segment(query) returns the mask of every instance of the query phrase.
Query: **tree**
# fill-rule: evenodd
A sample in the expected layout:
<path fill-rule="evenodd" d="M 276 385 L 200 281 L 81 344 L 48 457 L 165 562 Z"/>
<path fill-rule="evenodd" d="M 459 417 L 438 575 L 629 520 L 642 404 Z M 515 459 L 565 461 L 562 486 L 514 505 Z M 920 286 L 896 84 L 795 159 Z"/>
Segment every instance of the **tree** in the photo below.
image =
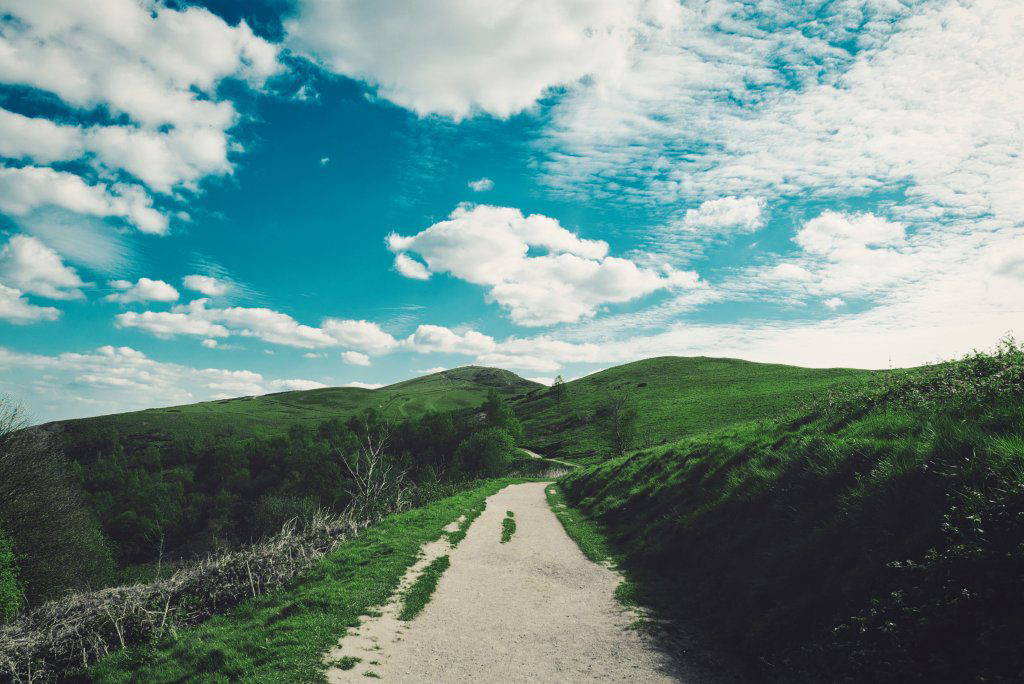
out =
<path fill-rule="evenodd" d="M 637 430 L 638 413 L 630 396 L 625 393 L 611 394 L 600 404 L 595 413 L 595 423 L 598 430 L 605 440 L 614 456 L 625 453 L 632 446 L 635 441 Z"/>
<path fill-rule="evenodd" d="M 509 433 L 499 427 L 487 427 L 474 433 L 460 444 L 456 452 L 455 461 L 458 470 L 465 476 L 494 476 L 502 474 L 515 457 L 515 441 Z"/>
<path fill-rule="evenodd" d="M 556 402 L 560 403 L 565 399 L 566 391 L 565 383 L 563 378 L 559 373 L 556 377 L 550 391 Z"/>
<path fill-rule="evenodd" d="M 70 589 L 84 589 L 99 586 L 109 579 L 113 570 L 112 557 L 93 514 L 86 505 L 79 485 L 74 479 L 66 461 L 50 435 L 42 430 L 29 428 L 21 410 L 10 399 L 0 398 L 0 525 L 10 538 L 14 552 L 20 560 L 20 575 L 27 597 L 32 603 L 59 596 Z"/>
<path fill-rule="evenodd" d="M 514 441 L 518 441 L 523 436 L 523 427 L 513 410 L 503 398 L 496 391 L 492 389 L 482 407 L 488 425 L 505 431 Z"/>

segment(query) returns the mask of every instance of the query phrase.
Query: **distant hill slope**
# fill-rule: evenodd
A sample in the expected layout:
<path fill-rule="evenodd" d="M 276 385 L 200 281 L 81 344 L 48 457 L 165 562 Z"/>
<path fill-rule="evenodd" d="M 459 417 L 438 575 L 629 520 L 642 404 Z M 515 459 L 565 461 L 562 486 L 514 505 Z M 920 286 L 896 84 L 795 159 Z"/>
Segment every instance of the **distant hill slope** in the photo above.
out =
<path fill-rule="evenodd" d="M 593 424 L 595 411 L 608 397 L 619 394 L 629 394 L 639 412 L 638 447 L 660 443 L 757 419 L 773 417 L 799 409 L 818 392 L 834 384 L 867 379 L 873 372 L 853 369 L 815 369 L 720 358 L 696 357 L 657 357 L 615 367 L 566 383 L 565 397 L 559 404 L 549 391 L 532 392 L 517 404 L 516 410 L 526 429 L 525 446 L 548 455 L 574 458 L 607 454 L 607 449 Z"/>
<path fill-rule="evenodd" d="M 511 399 L 543 386 L 504 370 L 475 366 L 467 366 L 419 377 L 377 389 L 342 387 L 276 393 L 261 396 L 237 398 L 50 423 L 45 428 L 59 428 L 69 442 L 98 430 L 105 433 L 113 429 L 134 446 L 186 438 L 198 442 L 211 438 L 231 438 L 270 437 L 287 432 L 292 425 L 299 424 L 312 427 L 329 418 L 345 418 L 369 408 L 377 408 L 398 419 L 420 415 L 431 410 L 449 410 L 481 405 L 491 388 Z"/>

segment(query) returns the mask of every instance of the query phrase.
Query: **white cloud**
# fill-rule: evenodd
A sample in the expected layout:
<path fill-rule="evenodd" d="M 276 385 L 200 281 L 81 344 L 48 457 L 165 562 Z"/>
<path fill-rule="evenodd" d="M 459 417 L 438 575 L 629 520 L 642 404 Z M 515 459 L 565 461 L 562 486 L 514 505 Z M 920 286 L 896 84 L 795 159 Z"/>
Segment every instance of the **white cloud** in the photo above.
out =
<path fill-rule="evenodd" d="M 32 393 L 19 392 L 29 403 L 38 418 L 49 419 L 76 417 L 187 403 L 212 399 L 294 389 L 311 389 L 324 386 L 320 382 L 298 379 L 269 379 L 254 371 L 207 368 L 200 369 L 178 364 L 157 361 L 130 347 L 103 346 L 93 352 L 52 355 L 27 354 L 0 348 L 0 388 L 7 391 L 32 387 Z M 66 401 L 67 396 L 74 396 L 77 400 L 71 404 Z M 154 395 L 153 387 L 160 387 L 160 392 Z"/>
<path fill-rule="evenodd" d="M 845 301 L 842 299 L 837 297 L 834 297 L 824 300 L 823 304 L 830 309 L 834 310 L 839 308 L 845 305 Z"/>
<path fill-rule="evenodd" d="M 470 330 L 460 334 L 445 327 L 433 325 L 419 325 L 416 331 L 403 343 L 408 347 L 420 353 L 431 353 L 435 352 L 474 355 L 486 353 L 494 350 L 496 346 L 494 339 L 476 331 Z"/>
<path fill-rule="evenodd" d="M 468 187 L 475 192 L 484 192 L 493 189 L 495 183 L 490 178 L 485 177 L 468 182 Z"/>
<path fill-rule="evenodd" d="M 0 54 L 0 80 L 51 91 L 73 106 L 89 109 L 102 104 L 150 127 L 225 124 L 233 115 L 231 103 L 208 98 L 222 79 L 238 75 L 257 85 L 280 70 L 276 47 L 255 36 L 243 21 L 233 28 L 205 9 L 194 7 L 179 10 L 134 0 L 107 0 L 101 12 L 71 0 L 52 0 L 43 4 L 4 0 L 0 8 L 18 19 L 7 24 Z"/>
<path fill-rule="evenodd" d="M 394 348 L 397 344 L 395 338 L 381 328 L 378 324 L 363 320 L 351 320 L 327 318 L 320 323 L 323 329 L 337 345 L 348 347 L 370 354 L 384 353 Z"/>
<path fill-rule="evenodd" d="M 230 26 L 210 11 L 194 6 L 176 9 L 148 0 L 105 0 L 101 8 L 67 0 L 34 3 L 0 0 L 0 15 L 4 15 L 4 30 L 0 40 L 0 82 L 46 91 L 59 98 L 72 114 L 58 122 L 0 110 L 0 154 L 39 164 L 83 160 L 93 167 L 75 174 L 37 167 L 5 168 L 0 180 L 0 209 L 19 215 L 34 207 L 53 205 L 94 216 L 120 216 L 147 233 L 167 232 L 167 216 L 153 208 L 150 194 L 139 185 L 95 182 L 96 178 L 132 177 L 154 192 L 170 195 L 180 189 L 197 190 L 202 178 L 232 173 L 228 152 L 234 144 L 227 133 L 239 118 L 232 101 L 222 98 L 219 86 L 224 79 L 240 78 L 256 89 L 282 68 L 277 58 L 279 48 L 255 36 L 245 22 Z M 118 125 L 85 123 L 96 109 L 109 112 Z"/>
<path fill-rule="evenodd" d="M 431 274 L 427 267 L 420 262 L 415 260 L 405 253 L 398 253 L 395 257 L 394 262 L 394 266 L 399 273 L 407 278 L 423 280 L 429 279 Z"/>
<path fill-rule="evenodd" d="M 525 379 L 539 383 L 543 385 L 550 386 L 554 384 L 555 378 L 548 376 L 538 376 L 534 377 L 529 377 Z"/>
<path fill-rule="evenodd" d="M 188 289 L 199 292 L 210 297 L 216 297 L 225 295 L 231 288 L 231 284 L 225 281 L 210 276 L 204 275 L 193 274 L 183 277 L 183 285 Z"/>
<path fill-rule="evenodd" d="M 16 216 L 23 216 L 40 207 L 53 206 L 89 216 L 122 218 L 146 233 L 164 234 L 168 227 L 168 218 L 152 207 L 152 199 L 138 186 L 123 184 L 108 185 L 101 182 L 90 184 L 77 175 L 48 168 L 35 166 L 12 168 L 0 166 L 0 211 Z"/>
<path fill-rule="evenodd" d="M 626 0 L 519 0 L 499 4 L 485 0 L 444 0 L 428 3 L 405 0 L 390 3 L 385 12 L 378 4 L 353 0 L 301 0 L 296 17 L 285 25 L 290 47 L 315 59 L 329 70 L 371 83 L 379 95 L 421 115 L 440 114 L 459 119 L 480 112 L 504 118 L 529 107 L 551 87 L 573 83 L 624 58 L 624 43 L 629 40 L 628 31 L 639 19 L 645 7 L 667 3 Z"/>
<path fill-rule="evenodd" d="M 330 157 L 324 157 L 320 158 L 319 163 L 322 166 L 326 166 L 331 161 Z"/>
<path fill-rule="evenodd" d="M 104 300 L 126 304 L 136 302 L 169 302 L 176 301 L 179 297 L 179 293 L 174 287 L 163 281 L 142 277 L 135 283 L 125 280 L 116 280 L 109 283 L 111 287 L 119 291 L 106 296 Z"/>
<path fill-rule="evenodd" d="M 209 338 L 205 339 L 201 343 L 203 347 L 211 349 L 217 349 L 220 345 L 217 339 Z"/>
<path fill-rule="evenodd" d="M 210 307 L 208 299 L 203 298 L 173 307 L 170 312 L 144 312 L 140 315 L 129 312 L 117 316 L 118 325 L 129 327 L 137 327 L 159 335 L 187 334 L 208 337 L 224 337 L 230 334 L 257 338 L 273 344 L 308 349 L 344 347 L 370 354 L 384 353 L 398 345 L 397 340 L 374 323 L 368 321 L 325 318 L 318 327 L 302 324 L 287 314 L 263 307 Z"/>
<path fill-rule="evenodd" d="M 763 199 L 748 197 L 740 198 L 729 196 L 703 202 L 699 207 L 687 211 L 681 223 L 682 227 L 690 231 L 711 233 L 734 232 L 754 232 L 764 225 L 763 211 L 766 203 Z"/>
<path fill-rule="evenodd" d="M 400 255 L 410 250 L 419 253 L 431 272 L 446 272 L 472 283 L 489 287 L 487 299 L 505 307 L 515 323 L 533 326 L 575 321 L 593 316 L 601 305 L 629 301 L 653 292 L 669 288 L 697 286 L 697 278 L 694 272 L 660 271 L 638 267 L 633 261 L 607 255 L 608 245 L 604 241 L 582 239 L 564 228 L 554 219 L 537 214 L 526 216 L 514 208 L 464 204 L 455 209 L 446 221 L 438 222 L 414 236 L 388 235 L 388 248 Z M 547 251 L 543 255 L 529 256 L 530 249 Z"/>
<path fill-rule="evenodd" d="M 837 260 L 861 257 L 874 248 L 898 246 L 904 243 L 905 229 L 903 225 L 869 213 L 847 215 L 832 211 L 826 211 L 816 218 L 807 222 L 796 234 L 795 240 L 806 252 Z"/>
<path fill-rule="evenodd" d="M 443 366 L 437 366 L 425 369 L 419 369 L 412 372 L 426 375 L 438 373 L 443 372 L 450 369 Z"/>
<path fill-rule="evenodd" d="M 385 385 L 378 383 L 369 383 L 358 381 L 352 381 L 341 386 L 346 387 L 369 389 L 379 389 Z"/>
<path fill-rule="evenodd" d="M 0 251 L 0 280 L 23 291 L 52 299 L 80 299 L 84 297 L 81 288 L 86 285 L 73 268 L 65 265 L 59 255 L 36 238 L 24 235 L 14 235 Z"/>
<path fill-rule="evenodd" d="M 327 387 L 328 386 L 317 381 L 298 379 L 286 379 L 282 380 L 274 380 L 269 383 L 269 387 L 277 391 L 305 391 Z"/>
<path fill-rule="evenodd" d="M 371 366 L 370 357 L 363 353 L 352 351 L 341 352 L 341 357 L 345 363 L 360 366 Z"/>
<path fill-rule="evenodd" d="M 229 332 L 224 326 L 207 321 L 196 319 L 183 312 L 161 312 L 147 311 L 139 313 L 130 311 L 115 315 L 115 322 L 120 327 L 141 329 L 160 337 L 168 337 L 176 335 L 191 335 L 209 338 L 224 337 L 228 336 Z M 204 346 L 211 346 L 204 341 Z"/>
<path fill-rule="evenodd" d="M 132 245 L 136 237 L 121 231 L 114 230 L 101 218 L 85 216 L 68 211 L 52 207 L 47 209 L 38 209 L 16 220 L 20 229 L 36 237 L 56 251 L 67 260 L 79 264 L 101 274 L 116 276 L 129 272 L 136 260 Z"/>
<path fill-rule="evenodd" d="M 41 307 L 33 305 L 23 298 L 22 294 L 19 290 L 0 284 L 0 319 L 11 323 L 20 324 L 56 320 L 60 315 L 60 311 L 53 307 Z"/>

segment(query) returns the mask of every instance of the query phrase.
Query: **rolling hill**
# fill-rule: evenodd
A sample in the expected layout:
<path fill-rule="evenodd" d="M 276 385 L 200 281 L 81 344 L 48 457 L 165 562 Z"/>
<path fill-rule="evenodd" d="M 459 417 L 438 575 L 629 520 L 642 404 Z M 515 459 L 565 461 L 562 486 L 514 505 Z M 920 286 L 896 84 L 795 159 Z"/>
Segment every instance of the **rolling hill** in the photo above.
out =
<path fill-rule="evenodd" d="M 564 397 L 560 403 L 549 390 L 532 392 L 517 403 L 516 410 L 526 429 L 525 446 L 541 453 L 566 458 L 592 457 L 605 454 L 607 449 L 594 424 L 594 415 L 605 400 L 616 395 L 629 396 L 638 413 L 638 446 L 653 445 L 754 420 L 774 417 L 798 410 L 823 389 L 837 384 L 860 383 L 874 374 L 870 371 L 851 369 L 815 369 L 721 358 L 697 357 L 657 357 L 615 367 L 566 383 Z"/>
<path fill-rule="evenodd" d="M 200 403 L 49 423 L 41 427 L 63 434 L 64 442 L 70 446 L 89 438 L 90 433 L 116 433 L 135 446 L 160 445 L 186 438 L 197 443 L 211 439 L 269 437 L 284 434 L 295 424 L 311 427 L 331 418 L 345 418 L 374 407 L 398 421 L 434 410 L 450 410 L 479 406 L 492 388 L 507 398 L 513 398 L 543 386 L 504 370 L 474 366 L 466 366 L 416 378 L 377 389 L 340 387 L 278 393 L 204 402 Z"/>

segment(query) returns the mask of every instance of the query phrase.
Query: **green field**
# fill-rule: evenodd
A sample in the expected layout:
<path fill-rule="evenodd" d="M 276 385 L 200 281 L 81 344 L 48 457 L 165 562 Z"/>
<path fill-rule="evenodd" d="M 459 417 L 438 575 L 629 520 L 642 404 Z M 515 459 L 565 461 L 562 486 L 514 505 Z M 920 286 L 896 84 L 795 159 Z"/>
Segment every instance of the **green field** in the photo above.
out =
<path fill-rule="evenodd" d="M 397 421 L 432 411 L 442 411 L 479 406 L 492 388 L 510 399 L 542 386 L 504 370 L 472 366 L 468 366 L 420 377 L 377 389 L 348 388 L 344 387 L 284 392 L 252 397 L 245 397 L 51 423 L 44 427 L 61 429 L 73 441 L 94 432 L 108 433 L 113 431 L 134 442 L 133 447 L 185 439 L 198 443 L 235 438 L 270 437 L 283 434 L 296 424 L 314 428 L 323 421 L 333 418 L 346 418 L 368 409 L 377 409 Z"/>
<path fill-rule="evenodd" d="M 869 371 L 846 369 L 811 369 L 792 366 L 703 357 L 658 357 L 618 366 L 566 383 L 564 399 L 559 403 L 550 391 L 535 391 L 515 405 L 526 430 L 524 446 L 545 455 L 575 458 L 607 455 L 607 447 L 594 425 L 594 415 L 603 401 L 612 396 L 625 395 L 631 398 L 638 411 L 638 433 L 636 446 L 649 446 L 757 419 L 774 417 L 799 410 L 825 389 L 838 383 L 860 383 L 874 374 Z"/>

